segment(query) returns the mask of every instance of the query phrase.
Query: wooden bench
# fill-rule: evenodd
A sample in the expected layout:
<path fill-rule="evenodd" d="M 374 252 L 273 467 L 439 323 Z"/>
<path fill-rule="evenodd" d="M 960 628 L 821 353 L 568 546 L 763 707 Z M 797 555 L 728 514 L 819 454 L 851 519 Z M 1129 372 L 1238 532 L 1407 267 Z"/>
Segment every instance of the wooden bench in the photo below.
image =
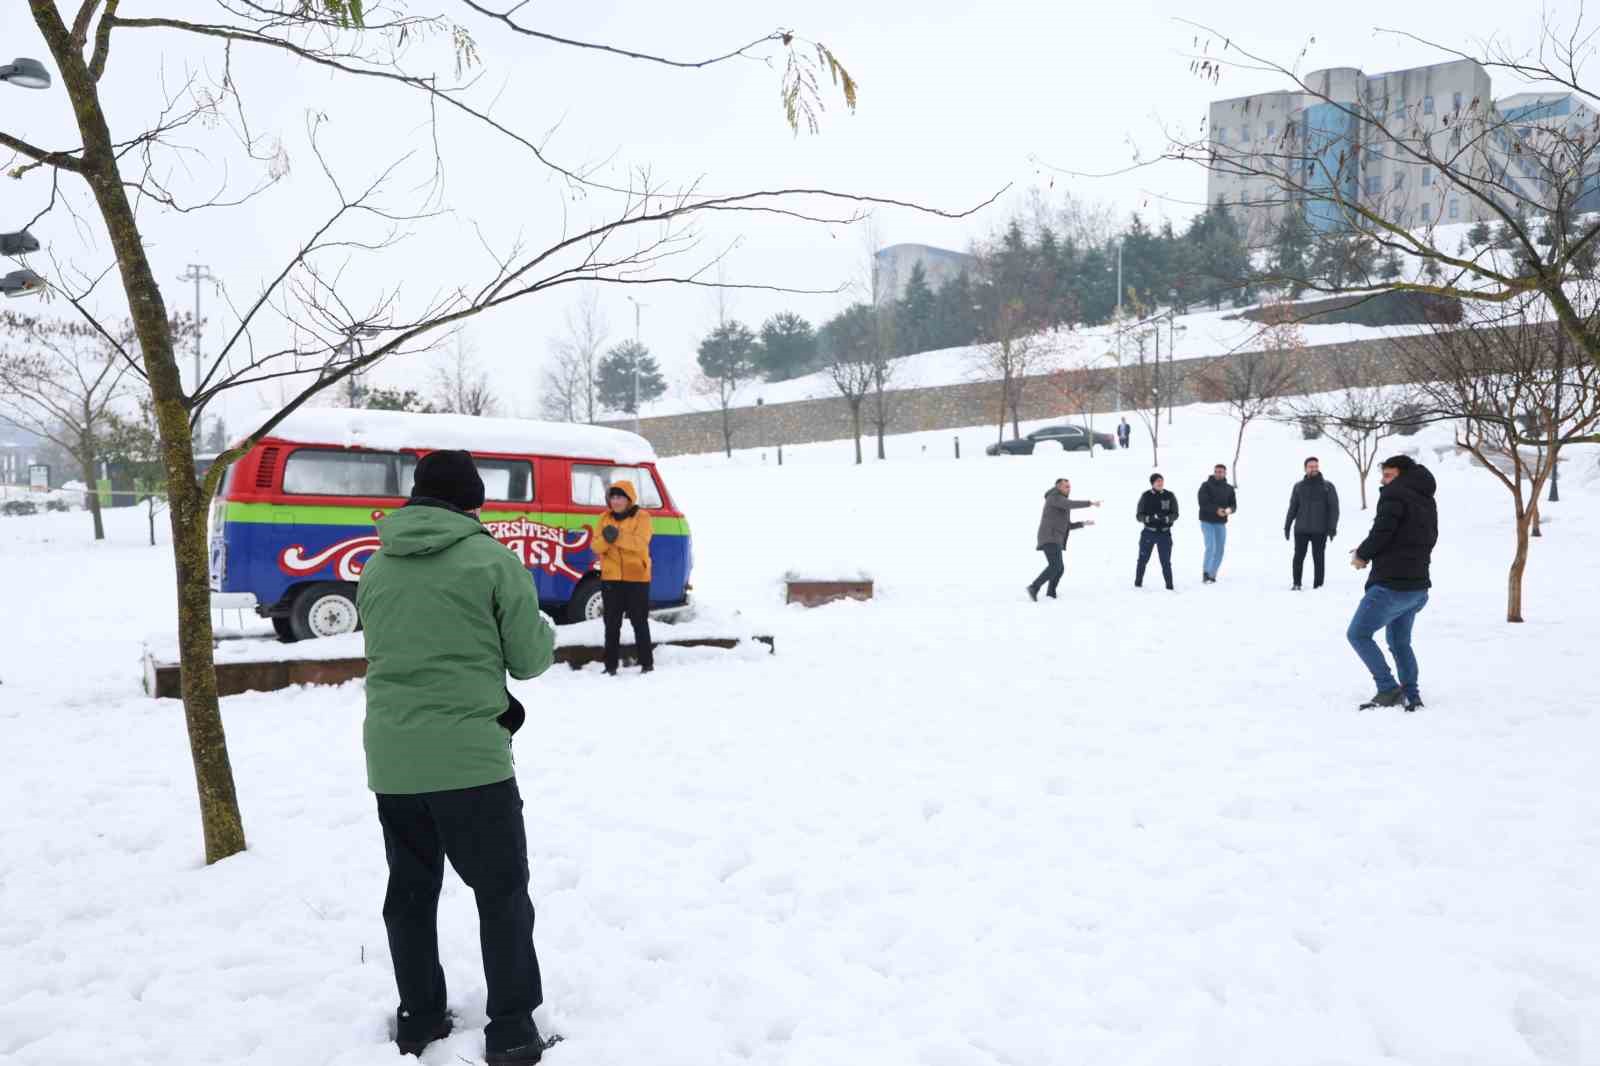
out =
<path fill-rule="evenodd" d="M 874 599 L 874 583 L 871 579 L 849 580 L 818 580 L 790 578 L 786 580 L 786 602 L 791 604 L 798 603 L 806 607 L 813 607 L 846 599 L 864 601 Z"/>
<path fill-rule="evenodd" d="M 366 676 L 367 662 L 364 657 L 323 659 L 286 659 L 273 661 L 220 661 L 215 664 L 219 696 L 228 696 L 253 691 L 276 691 L 296 685 L 336 685 Z M 147 652 L 145 658 L 144 692 L 156 698 L 181 698 L 181 671 L 177 662 L 160 659 Z M 603 661 L 604 648 L 596 645 L 566 645 L 555 648 L 554 660 L 577 670 L 586 665 Z M 744 642 L 741 638 L 716 638 L 706 637 L 657 641 L 655 647 L 707 647 L 731 649 Z M 630 664 L 638 662 L 633 646 L 625 643 L 620 649 L 622 661 Z M 757 635 L 748 639 L 764 645 L 775 655 L 775 638 L 769 635 Z M 292 656 L 294 644 L 283 644 L 284 656 Z"/>

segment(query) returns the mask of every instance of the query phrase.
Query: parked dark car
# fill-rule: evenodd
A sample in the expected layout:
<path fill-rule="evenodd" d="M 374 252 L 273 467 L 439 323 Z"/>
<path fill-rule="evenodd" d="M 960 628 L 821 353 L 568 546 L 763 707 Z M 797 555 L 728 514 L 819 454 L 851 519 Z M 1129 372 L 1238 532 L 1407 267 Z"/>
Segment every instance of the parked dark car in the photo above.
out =
<path fill-rule="evenodd" d="M 1031 455 L 1039 444 L 1055 444 L 1067 451 L 1089 451 L 1091 439 L 1094 445 L 1102 449 L 1114 449 L 1116 445 L 1115 439 L 1111 433 L 1091 432 L 1083 427 L 1066 424 L 1061 424 L 1038 428 L 1020 439 L 1007 440 L 992 444 L 986 449 L 987 455 Z"/>

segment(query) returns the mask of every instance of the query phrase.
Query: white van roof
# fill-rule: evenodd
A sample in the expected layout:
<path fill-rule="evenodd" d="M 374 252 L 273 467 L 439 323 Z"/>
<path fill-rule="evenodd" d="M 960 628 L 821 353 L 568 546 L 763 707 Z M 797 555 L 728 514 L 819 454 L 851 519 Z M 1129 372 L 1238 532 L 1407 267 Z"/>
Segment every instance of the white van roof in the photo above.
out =
<path fill-rule="evenodd" d="M 556 456 L 604 460 L 623 466 L 656 461 L 654 449 L 643 437 L 618 429 L 576 424 L 449 414 L 429 414 L 341 408 L 301 408 L 279 423 L 268 436 L 285 440 L 387 451 L 406 449 L 434 450 L 445 449 Z M 264 410 L 238 424 L 252 431 L 275 413 Z"/>

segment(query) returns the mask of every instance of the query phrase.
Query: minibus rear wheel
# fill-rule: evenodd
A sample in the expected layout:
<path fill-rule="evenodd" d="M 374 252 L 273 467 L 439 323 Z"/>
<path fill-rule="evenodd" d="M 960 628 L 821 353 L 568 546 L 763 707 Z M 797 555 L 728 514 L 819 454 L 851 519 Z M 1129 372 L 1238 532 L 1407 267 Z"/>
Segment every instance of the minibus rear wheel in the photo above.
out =
<path fill-rule="evenodd" d="M 353 632 L 360 628 L 355 597 L 355 586 L 341 583 L 321 583 L 304 588 L 295 599 L 290 615 L 291 631 L 297 640 L 313 639 Z"/>
<path fill-rule="evenodd" d="M 603 603 L 601 581 L 591 578 L 579 585 L 565 608 L 565 618 L 568 623 L 578 623 L 603 618 Z"/>
<path fill-rule="evenodd" d="M 292 642 L 296 639 L 290 618 L 276 616 L 271 618 L 273 629 L 280 640 L 284 642 Z"/>

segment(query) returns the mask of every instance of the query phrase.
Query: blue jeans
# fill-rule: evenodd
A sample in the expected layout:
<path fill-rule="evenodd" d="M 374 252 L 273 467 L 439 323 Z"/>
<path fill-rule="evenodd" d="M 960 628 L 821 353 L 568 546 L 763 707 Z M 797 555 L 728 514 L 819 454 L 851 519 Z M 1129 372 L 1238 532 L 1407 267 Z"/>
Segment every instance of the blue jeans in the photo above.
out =
<path fill-rule="evenodd" d="M 1223 558 L 1227 536 L 1227 526 L 1219 522 L 1200 522 L 1204 538 L 1204 555 L 1203 572 L 1214 578 L 1217 574 Z"/>
<path fill-rule="evenodd" d="M 1379 693 L 1402 687 L 1409 701 L 1420 700 L 1417 662 L 1411 646 L 1412 630 L 1416 615 L 1427 604 L 1429 597 L 1427 590 L 1402 591 L 1380 586 L 1368 588 L 1348 627 L 1347 638 L 1371 674 Z M 1385 658 L 1372 637 L 1380 627 L 1385 630 L 1387 644 L 1393 656 L 1399 676 L 1398 686 Z"/>

